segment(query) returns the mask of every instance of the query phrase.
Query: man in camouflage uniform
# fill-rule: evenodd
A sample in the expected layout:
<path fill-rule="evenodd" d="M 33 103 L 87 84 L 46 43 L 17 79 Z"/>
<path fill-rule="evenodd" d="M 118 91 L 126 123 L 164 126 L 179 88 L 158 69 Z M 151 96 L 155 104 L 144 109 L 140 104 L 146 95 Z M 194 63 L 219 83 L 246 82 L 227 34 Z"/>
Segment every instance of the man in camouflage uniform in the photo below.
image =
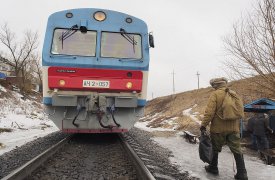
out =
<path fill-rule="evenodd" d="M 213 152 L 213 158 L 211 162 L 208 166 L 205 166 L 205 170 L 210 173 L 217 175 L 219 174 L 218 167 L 218 153 L 221 152 L 223 145 L 228 145 L 235 158 L 237 169 L 237 173 L 234 177 L 236 179 L 240 179 L 244 180 L 248 179 L 240 144 L 240 119 L 234 120 L 224 120 L 220 118 L 221 117 L 216 114 L 220 114 L 220 108 L 222 104 L 226 93 L 227 83 L 227 78 L 216 78 L 209 81 L 211 85 L 215 90 L 210 96 L 205 112 L 204 117 L 202 121 L 200 131 L 206 131 L 206 127 L 211 121 L 210 128 L 210 135 L 212 144 Z"/>

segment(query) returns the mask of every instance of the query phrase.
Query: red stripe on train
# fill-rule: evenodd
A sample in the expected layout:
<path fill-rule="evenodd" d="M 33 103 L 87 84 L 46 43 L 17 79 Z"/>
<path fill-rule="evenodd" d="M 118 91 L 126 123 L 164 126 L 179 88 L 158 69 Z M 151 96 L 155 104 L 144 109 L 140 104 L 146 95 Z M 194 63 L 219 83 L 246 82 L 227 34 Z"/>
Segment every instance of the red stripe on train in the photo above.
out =
<path fill-rule="evenodd" d="M 79 68 L 57 67 L 48 67 L 48 84 L 50 89 L 54 89 L 54 88 L 66 90 L 88 90 L 111 91 L 135 91 L 140 92 L 142 89 L 142 84 L 143 74 L 141 71 L 125 70 L 101 69 Z M 84 80 L 90 81 L 94 83 L 94 81 L 99 82 L 103 85 L 107 85 L 107 87 L 101 87 L 97 86 L 93 87 L 84 87 Z M 62 80 L 65 82 L 60 84 L 60 80 Z"/>

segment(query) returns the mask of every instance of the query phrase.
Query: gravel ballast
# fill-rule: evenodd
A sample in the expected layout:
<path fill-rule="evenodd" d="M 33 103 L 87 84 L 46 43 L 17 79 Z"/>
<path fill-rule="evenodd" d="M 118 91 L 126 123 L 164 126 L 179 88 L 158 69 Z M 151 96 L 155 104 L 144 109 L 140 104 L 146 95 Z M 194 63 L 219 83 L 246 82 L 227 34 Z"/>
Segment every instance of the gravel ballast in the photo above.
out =
<path fill-rule="evenodd" d="M 68 134 L 66 134 L 59 132 L 55 132 L 46 136 L 38 138 L 36 140 L 29 142 L 22 146 L 18 147 L 15 149 L 0 156 L 0 178 L 2 178 L 9 174 L 12 171 L 17 168 L 21 166 L 47 149 L 61 140 L 68 136 Z"/>
<path fill-rule="evenodd" d="M 154 137 L 151 132 L 144 131 L 134 127 L 127 133 L 125 133 L 126 139 L 128 135 L 129 136 L 137 143 L 139 147 L 138 149 L 142 149 L 144 151 L 140 153 L 138 153 L 139 157 L 143 160 L 145 164 L 150 171 L 155 177 L 157 179 L 168 179 L 187 180 L 191 180 L 196 179 L 198 178 L 190 177 L 187 171 L 183 173 L 179 170 L 177 166 L 172 164 L 169 159 L 169 157 L 173 156 L 171 151 L 167 149 L 162 147 L 150 138 Z"/>
<path fill-rule="evenodd" d="M 152 140 L 153 136 L 151 132 L 144 131 L 137 128 L 133 128 L 128 132 L 123 135 L 126 139 L 130 141 L 129 143 L 133 148 L 156 179 L 185 179 L 183 180 L 197 179 L 189 176 L 188 172 L 180 172 L 177 166 L 174 165 L 170 162 L 169 157 L 173 156 L 169 150 L 162 147 Z M 2 178 L 9 174 L 11 171 L 22 165 L 33 158 L 41 153 L 62 139 L 69 135 L 59 132 L 55 132 L 41 138 L 39 138 L 0 156 L 0 178 Z M 75 174 L 75 178 L 79 178 L 79 175 Z M 78 151 L 77 147 L 74 151 Z M 109 157 L 111 157 L 111 153 Z M 81 149 L 78 150 L 81 151 Z"/>

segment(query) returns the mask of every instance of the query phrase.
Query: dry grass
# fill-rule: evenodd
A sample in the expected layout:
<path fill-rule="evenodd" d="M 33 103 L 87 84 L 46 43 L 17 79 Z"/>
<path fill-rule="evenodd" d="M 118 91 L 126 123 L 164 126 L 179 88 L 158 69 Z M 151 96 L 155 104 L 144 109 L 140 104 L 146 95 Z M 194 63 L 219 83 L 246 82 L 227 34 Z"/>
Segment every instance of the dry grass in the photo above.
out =
<path fill-rule="evenodd" d="M 0 148 L 5 147 L 3 143 L 0 143 Z"/>
<path fill-rule="evenodd" d="M 10 91 L 6 92 L 4 92 L 0 91 L 0 98 L 3 99 L 4 98 L 9 99 L 10 98 L 14 98 L 12 93 Z"/>
<path fill-rule="evenodd" d="M 187 130 L 194 134 L 199 134 L 199 129 L 200 125 L 194 121 L 188 116 L 183 115 L 182 117 L 176 120 L 178 124 L 178 126 L 177 130 L 184 131 L 182 130 Z"/>
<path fill-rule="evenodd" d="M 180 117 L 176 121 L 178 124 L 178 130 L 187 130 L 193 133 L 197 134 L 199 131 L 199 125 L 187 116 L 183 116 L 183 111 L 191 107 L 193 112 L 198 112 L 201 116 L 204 112 L 205 108 L 207 104 L 207 101 L 210 95 L 214 88 L 209 87 L 207 88 L 202 88 L 198 90 L 194 90 L 157 98 L 150 101 L 148 103 L 145 110 L 145 115 L 152 116 L 158 113 L 162 114 L 153 121 L 152 120 L 148 126 L 153 127 L 168 127 L 170 126 L 162 123 L 165 119 L 168 119 L 174 117 Z M 248 79 L 230 82 L 228 85 L 229 88 L 234 90 L 242 97 L 245 104 L 249 103 L 254 100 L 265 97 L 270 98 L 275 98 L 272 94 L 263 88 L 256 84 L 252 83 L 253 78 Z M 201 119 L 201 117 L 199 116 L 196 118 Z"/>
<path fill-rule="evenodd" d="M 145 114 L 153 115 L 153 114 L 157 113 L 162 112 L 164 115 L 173 117 L 180 116 L 182 115 L 182 111 L 189 108 L 193 107 L 196 103 L 198 106 L 194 109 L 201 114 L 204 110 L 202 107 L 206 105 L 208 97 L 209 97 L 210 93 L 213 90 L 210 88 L 202 88 L 204 89 L 189 91 L 185 92 L 174 95 L 157 98 L 150 101 L 146 107 Z"/>
<path fill-rule="evenodd" d="M 176 132 L 174 131 L 154 131 L 152 132 L 151 132 L 154 137 L 168 137 L 175 136 Z"/>
<path fill-rule="evenodd" d="M 8 128 L 0 128 L 0 133 L 7 132 L 12 132 L 12 129 Z"/>

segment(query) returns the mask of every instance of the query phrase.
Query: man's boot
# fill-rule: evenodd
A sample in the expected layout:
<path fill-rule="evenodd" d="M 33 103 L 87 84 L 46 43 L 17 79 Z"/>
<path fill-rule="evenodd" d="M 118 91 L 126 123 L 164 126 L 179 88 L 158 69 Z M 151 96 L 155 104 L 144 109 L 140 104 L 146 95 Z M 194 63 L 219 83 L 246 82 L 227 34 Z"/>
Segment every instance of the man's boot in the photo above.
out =
<path fill-rule="evenodd" d="M 218 153 L 214 152 L 213 155 L 213 157 L 211 163 L 207 166 L 205 166 L 205 170 L 209 173 L 216 175 L 220 174 L 219 173 L 218 166 Z"/>
<path fill-rule="evenodd" d="M 242 180 L 248 180 L 247 172 L 245 166 L 243 155 L 241 154 L 234 153 L 234 157 L 236 162 L 237 169 L 237 173 L 234 177 L 235 179 Z"/>

